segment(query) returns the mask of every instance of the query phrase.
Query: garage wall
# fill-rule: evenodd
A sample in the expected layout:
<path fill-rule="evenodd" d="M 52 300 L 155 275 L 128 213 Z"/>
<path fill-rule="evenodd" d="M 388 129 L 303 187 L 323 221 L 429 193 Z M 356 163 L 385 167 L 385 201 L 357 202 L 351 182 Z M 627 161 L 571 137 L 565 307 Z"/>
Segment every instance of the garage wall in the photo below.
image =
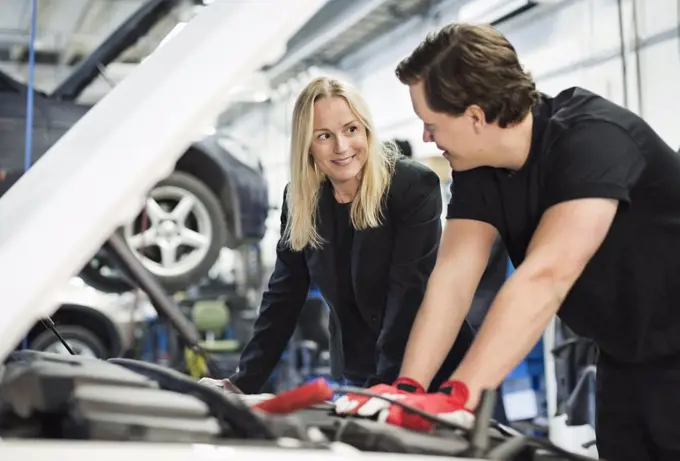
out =
<path fill-rule="evenodd" d="M 553 94 L 570 86 L 578 85 L 599 93 L 640 114 L 674 147 L 680 147 L 680 130 L 678 126 L 680 99 L 680 47 L 678 25 L 680 14 L 675 0 L 622 0 L 621 16 L 617 0 L 564 0 L 554 6 L 543 6 L 499 26 L 515 46 L 524 64 L 537 80 L 540 91 Z M 389 139 L 398 138 L 411 140 L 416 158 L 439 155 L 434 146 L 422 143 L 420 123 L 412 112 L 407 90 L 394 76 L 395 65 L 416 46 L 426 33 L 456 19 L 460 0 L 451 0 L 440 3 L 429 15 L 408 20 L 401 27 L 374 41 L 339 64 L 336 70 L 324 69 L 354 83 L 369 102 L 381 136 Z M 289 98 L 266 104 L 242 117 L 232 128 L 235 134 L 248 140 L 262 157 L 269 182 L 271 203 L 280 204 L 284 186 L 288 180 L 288 149 L 290 122 L 293 100 Z M 279 233 L 279 211 L 270 213 L 269 234 L 265 241 L 268 262 L 273 262 L 273 248 Z M 292 92 L 295 96 L 305 82 L 300 81 Z"/>
<path fill-rule="evenodd" d="M 541 7 L 499 26 L 515 46 L 523 63 L 536 79 L 541 91 L 553 94 L 570 86 L 582 86 L 599 93 L 640 114 L 674 147 L 680 146 L 680 131 L 677 127 L 680 102 L 680 47 L 678 25 L 680 17 L 676 0 L 623 0 L 621 16 L 617 0 L 565 0 L 555 6 Z M 412 141 L 416 156 L 437 155 L 432 148 L 421 143 L 421 126 L 412 113 L 406 88 L 397 81 L 393 73 L 398 61 L 410 52 L 427 32 L 455 19 L 457 12 L 454 3 L 436 15 L 412 20 L 343 62 L 341 67 L 352 76 L 369 101 L 382 134 L 391 137 L 402 137 Z M 638 37 L 634 32 L 637 23 Z"/>

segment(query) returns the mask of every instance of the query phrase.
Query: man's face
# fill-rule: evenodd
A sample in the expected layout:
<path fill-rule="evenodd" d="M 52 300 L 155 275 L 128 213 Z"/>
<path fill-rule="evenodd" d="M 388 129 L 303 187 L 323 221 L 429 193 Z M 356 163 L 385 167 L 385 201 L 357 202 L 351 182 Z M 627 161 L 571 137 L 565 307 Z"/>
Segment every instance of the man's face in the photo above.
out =
<path fill-rule="evenodd" d="M 482 161 L 483 141 L 479 117 L 483 117 L 483 112 L 476 105 L 469 108 L 464 114 L 457 116 L 433 111 L 429 108 L 426 99 L 424 82 L 418 82 L 409 86 L 410 95 L 414 111 L 423 122 L 423 142 L 434 142 L 448 161 L 453 171 L 462 171 L 478 167 L 483 165 Z"/>

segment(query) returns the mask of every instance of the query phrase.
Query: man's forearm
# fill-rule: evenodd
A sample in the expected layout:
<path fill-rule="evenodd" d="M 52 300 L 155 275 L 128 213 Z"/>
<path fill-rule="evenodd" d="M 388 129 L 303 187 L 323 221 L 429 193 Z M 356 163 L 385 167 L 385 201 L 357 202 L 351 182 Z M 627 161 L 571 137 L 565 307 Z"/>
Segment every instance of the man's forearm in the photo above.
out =
<path fill-rule="evenodd" d="M 471 304 L 472 295 L 461 294 L 444 270 L 434 271 L 428 283 L 427 291 L 412 328 L 401 368 L 400 375 L 414 379 L 427 388 L 453 345 Z"/>
<path fill-rule="evenodd" d="M 496 388 L 511 371 L 528 353 L 540 338 L 551 318 L 556 314 L 567 291 L 559 287 L 547 276 L 532 274 L 530 269 L 524 270 L 521 265 L 500 291 L 491 307 L 473 344 L 466 357 L 451 378 L 465 383 L 470 389 L 470 399 L 468 403 L 470 408 L 475 408 L 482 390 Z"/>

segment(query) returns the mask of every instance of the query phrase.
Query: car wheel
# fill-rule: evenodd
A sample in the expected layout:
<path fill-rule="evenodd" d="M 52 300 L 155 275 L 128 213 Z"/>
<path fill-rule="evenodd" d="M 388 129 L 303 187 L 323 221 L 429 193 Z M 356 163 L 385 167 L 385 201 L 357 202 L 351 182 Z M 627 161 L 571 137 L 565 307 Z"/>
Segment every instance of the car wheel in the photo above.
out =
<path fill-rule="evenodd" d="M 102 340 L 89 330 L 83 327 L 76 325 L 57 325 L 56 328 L 74 352 L 78 355 L 102 359 L 106 359 L 108 355 L 107 350 Z M 29 349 L 46 352 L 69 354 L 65 347 L 51 330 L 45 330 L 36 336 L 29 344 Z"/>
<path fill-rule="evenodd" d="M 168 290 L 172 292 L 181 290 L 205 277 L 216 262 L 227 237 L 227 223 L 220 201 L 206 185 L 195 177 L 185 173 L 176 171 L 155 186 L 147 200 L 144 211 L 132 222 L 122 228 L 123 235 L 129 247 Z"/>

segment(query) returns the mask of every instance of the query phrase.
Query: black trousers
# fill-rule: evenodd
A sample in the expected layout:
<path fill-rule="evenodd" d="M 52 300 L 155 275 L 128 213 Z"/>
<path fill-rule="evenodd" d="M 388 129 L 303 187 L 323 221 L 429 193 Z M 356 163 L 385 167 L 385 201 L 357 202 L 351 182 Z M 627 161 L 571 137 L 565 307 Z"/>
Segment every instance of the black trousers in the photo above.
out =
<path fill-rule="evenodd" d="M 624 364 L 601 354 L 597 371 L 597 414 L 596 429 L 598 453 L 600 458 L 610 461 L 661 461 L 680 460 L 680 355 L 652 363 L 640 364 Z"/>

